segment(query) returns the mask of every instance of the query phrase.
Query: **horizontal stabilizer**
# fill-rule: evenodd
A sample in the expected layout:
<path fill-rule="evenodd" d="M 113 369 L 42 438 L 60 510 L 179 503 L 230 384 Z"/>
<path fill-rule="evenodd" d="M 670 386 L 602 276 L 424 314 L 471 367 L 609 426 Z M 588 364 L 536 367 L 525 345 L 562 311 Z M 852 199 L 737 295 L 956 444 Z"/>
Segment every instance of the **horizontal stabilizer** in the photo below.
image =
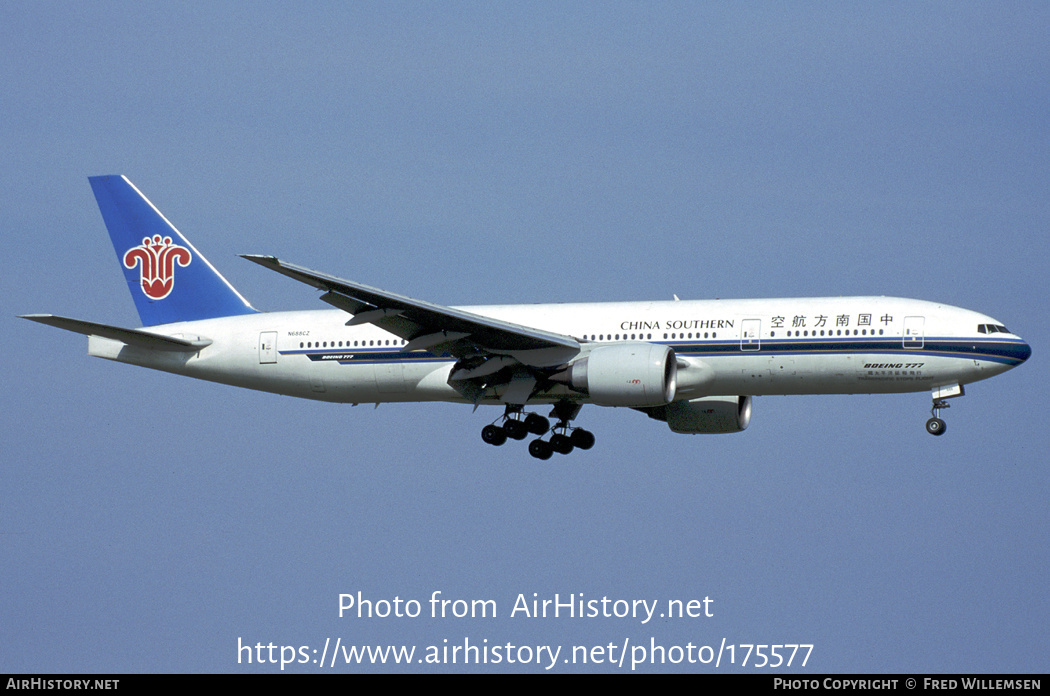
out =
<path fill-rule="evenodd" d="M 211 344 L 211 339 L 199 338 L 192 340 L 155 334 L 140 330 L 123 328 L 47 314 L 21 315 L 22 318 L 89 336 L 98 336 L 118 341 L 129 345 L 147 349 L 180 352 L 195 352 Z"/>

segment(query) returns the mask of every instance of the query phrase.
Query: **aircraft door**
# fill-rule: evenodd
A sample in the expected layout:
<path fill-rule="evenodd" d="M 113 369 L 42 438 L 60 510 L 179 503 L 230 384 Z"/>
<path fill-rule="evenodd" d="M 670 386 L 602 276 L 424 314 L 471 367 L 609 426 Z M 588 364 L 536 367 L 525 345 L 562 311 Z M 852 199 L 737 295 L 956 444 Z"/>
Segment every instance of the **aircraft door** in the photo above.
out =
<path fill-rule="evenodd" d="M 920 349 L 924 347 L 924 317 L 918 316 L 905 317 L 904 323 L 903 340 L 902 346 L 906 349 Z"/>
<path fill-rule="evenodd" d="M 259 364 L 272 364 L 277 362 L 277 352 L 276 348 L 277 332 L 261 332 L 259 340 Z"/>
<path fill-rule="evenodd" d="M 760 351 L 760 343 L 761 319 L 743 319 L 740 337 L 740 347 L 741 351 Z"/>

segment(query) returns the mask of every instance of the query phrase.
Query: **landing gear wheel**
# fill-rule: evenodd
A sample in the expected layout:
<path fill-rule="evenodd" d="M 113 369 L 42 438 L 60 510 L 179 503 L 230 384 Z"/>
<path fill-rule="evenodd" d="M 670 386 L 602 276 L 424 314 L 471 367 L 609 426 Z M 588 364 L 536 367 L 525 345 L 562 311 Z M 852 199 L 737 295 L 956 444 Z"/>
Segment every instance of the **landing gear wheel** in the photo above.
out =
<path fill-rule="evenodd" d="M 591 432 L 582 428 L 578 428 L 573 430 L 569 437 L 572 444 L 577 448 L 583 450 L 589 450 L 595 445 L 595 436 Z"/>
<path fill-rule="evenodd" d="M 553 453 L 553 450 L 550 443 L 541 439 L 537 439 L 530 442 L 528 448 L 530 455 L 538 459 L 545 460 L 550 459 Z"/>
<path fill-rule="evenodd" d="M 928 420 L 926 424 L 926 431 L 932 435 L 938 436 L 943 435 L 946 429 L 946 423 L 942 419 L 934 417 Z"/>
<path fill-rule="evenodd" d="M 521 421 L 512 419 L 508 419 L 504 424 L 503 429 L 505 432 L 507 437 L 517 440 L 522 440 L 526 438 L 529 432 L 525 423 Z"/>
<path fill-rule="evenodd" d="M 548 419 L 534 413 L 529 413 L 523 422 L 528 432 L 538 435 L 542 435 L 550 430 L 550 423 Z"/>
<path fill-rule="evenodd" d="M 549 443 L 554 452 L 561 454 L 570 454 L 574 448 L 574 446 L 569 436 L 562 434 L 555 434 L 551 436 Z"/>
<path fill-rule="evenodd" d="M 507 435 L 504 429 L 492 424 L 483 427 L 481 435 L 484 442 L 496 446 L 503 445 L 507 439 Z"/>

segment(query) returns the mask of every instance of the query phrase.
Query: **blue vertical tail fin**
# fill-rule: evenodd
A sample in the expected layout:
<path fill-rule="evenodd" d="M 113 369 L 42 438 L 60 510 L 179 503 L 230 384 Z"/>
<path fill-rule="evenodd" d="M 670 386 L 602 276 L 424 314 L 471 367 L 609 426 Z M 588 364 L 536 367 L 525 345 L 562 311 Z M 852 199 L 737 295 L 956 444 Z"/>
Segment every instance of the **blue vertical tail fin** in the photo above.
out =
<path fill-rule="evenodd" d="M 143 324 L 147 326 L 252 313 L 256 311 L 128 179 L 121 175 L 88 177 Z"/>

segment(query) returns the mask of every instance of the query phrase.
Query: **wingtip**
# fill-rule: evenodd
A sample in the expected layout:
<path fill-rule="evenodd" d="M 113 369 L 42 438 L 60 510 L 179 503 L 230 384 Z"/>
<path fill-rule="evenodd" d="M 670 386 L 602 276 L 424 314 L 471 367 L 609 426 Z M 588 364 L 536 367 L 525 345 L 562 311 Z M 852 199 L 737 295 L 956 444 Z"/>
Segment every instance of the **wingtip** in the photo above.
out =
<path fill-rule="evenodd" d="M 240 254 L 241 258 L 263 265 L 272 266 L 279 266 L 280 263 L 276 256 L 268 255 Z"/>

